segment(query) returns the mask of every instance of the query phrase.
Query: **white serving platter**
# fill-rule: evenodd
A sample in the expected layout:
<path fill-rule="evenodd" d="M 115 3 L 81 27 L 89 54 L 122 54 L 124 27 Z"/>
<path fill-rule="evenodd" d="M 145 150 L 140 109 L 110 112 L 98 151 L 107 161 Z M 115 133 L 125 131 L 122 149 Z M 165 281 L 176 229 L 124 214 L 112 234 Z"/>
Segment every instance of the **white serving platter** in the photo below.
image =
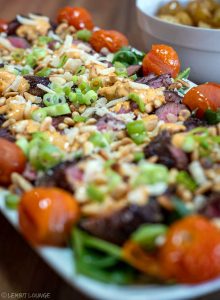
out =
<path fill-rule="evenodd" d="M 79 275 L 74 272 L 74 262 L 72 252 L 70 249 L 66 248 L 63 249 L 54 247 L 43 247 L 34 249 L 44 261 L 54 269 L 57 274 L 65 279 L 72 287 L 77 289 L 91 298 L 99 300 L 171 300 L 192 299 L 199 296 L 205 295 L 220 290 L 220 278 L 203 284 L 191 286 L 187 285 L 162 286 L 158 285 L 134 286 L 120 286 L 102 283 L 95 281 L 83 276 Z M 5 192 L 0 190 L 0 213 L 2 213 L 10 223 L 18 229 L 18 219 L 16 211 L 12 211 L 7 209 L 4 204 L 4 198 Z"/>

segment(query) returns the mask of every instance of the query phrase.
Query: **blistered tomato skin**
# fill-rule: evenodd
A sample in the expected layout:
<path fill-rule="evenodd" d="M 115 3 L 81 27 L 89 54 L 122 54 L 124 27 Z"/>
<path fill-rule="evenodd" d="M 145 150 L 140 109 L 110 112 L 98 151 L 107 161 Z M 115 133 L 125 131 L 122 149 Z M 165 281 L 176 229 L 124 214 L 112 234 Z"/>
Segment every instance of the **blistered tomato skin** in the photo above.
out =
<path fill-rule="evenodd" d="M 171 225 L 167 235 L 165 244 L 161 247 L 159 262 L 160 260 L 161 267 L 164 273 L 167 278 L 176 280 L 177 282 L 191 284 L 204 282 L 220 276 L 220 232 L 210 221 L 199 215 L 193 215 L 185 218 Z"/>
<path fill-rule="evenodd" d="M 117 52 L 121 48 L 128 45 L 128 40 L 122 33 L 112 30 L 100 30 L 93 32 L 90 42 L 93 48 L 99 53 L 102 48 L 106 48 L 111 52 Z"/>
<path fill-rule="evenodd" d="M 40 188 L 35 188 L 23 194 L 19 206 L 19 222 L 21 230 L 24 235 L 32 244 L 39 245 L 45 245 L 62 246 L 66 244 L 69 238 L 73 226 L 78 220 L 80 216 L 80 210 L 77 202 L 70 193 L 58 188 L 46 188 L 38 187 Z"/>
<path fill-rule="evenodd" d="M 58 23 L 60 23 L 64 21 L 73 26 L 78 30 L 83 29 L 89 29 L 89 30 L 93 29 L 94 26 L 92 18 L 90 14 L 86 9 L 79 7 L 69 7 L 69 6 L 59 10 L 57 18 Z"/>
<path fill-rule="evenodd" d="M 5 139 L 1 138 L 0 139 L 0 185 L 6 186 L 10 184 L 11 182 L 11 176 L 13 172 L 21 173 L 24 171 L 26 163 L 26 159 L 21 149 L 15 144 Z"/>
<path fill-rule="evenodd" d="M 178 56 L 176 52 L 172 47 L 165 45 L 153 45 L 151 51 L 145 55 L 143 62 L 143 71 L 144 75 L 149 75 L 147 74 L 153 73 L 157 75 L 160 75 L 170 73 L 173 78 L 177 77 L 180 71 L 180 61 Z"/>
<path fill-rule="evenodd" d="M 214 111 L 217 111 L 220 107 L 220 84 L 214 83 L 206 83 L 193 88 L 187 92 L 188 93 L 184 96 L 183 103 L 186 105 L 193 111 L 195 110 L 198 117 L 202 118 L 206 110 L 210 109 Z"/>

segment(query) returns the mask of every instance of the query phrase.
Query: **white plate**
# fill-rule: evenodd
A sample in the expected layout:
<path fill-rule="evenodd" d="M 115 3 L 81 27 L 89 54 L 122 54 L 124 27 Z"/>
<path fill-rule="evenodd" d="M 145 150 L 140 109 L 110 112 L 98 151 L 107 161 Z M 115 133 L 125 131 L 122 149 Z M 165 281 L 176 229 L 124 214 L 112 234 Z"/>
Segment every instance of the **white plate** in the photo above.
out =
<path fill-rule="evenodd" d="M 57 273 L 68 281 L 73 287 L 78 289 L 83 293 L 97 300 L 171 300 L 190 299 L 216 291 L 220 289 L 220 279 L 215 280 L 204 284 L 192 286 L 183 285 L 167 286 L 152 285 L 142 286 L 119 286 L 97 282 L 86 277 L 79 275 L 74 272 L 74 262 L 72 253 L 70 249 L 63 249 L 52 247 L 43 247 L 34 249 Z M 18 229 L 18 220 L 16 212 L 8 210 L 4 205 L 4 192 L 0 190 L 0 210 L 10 223 Z"/>

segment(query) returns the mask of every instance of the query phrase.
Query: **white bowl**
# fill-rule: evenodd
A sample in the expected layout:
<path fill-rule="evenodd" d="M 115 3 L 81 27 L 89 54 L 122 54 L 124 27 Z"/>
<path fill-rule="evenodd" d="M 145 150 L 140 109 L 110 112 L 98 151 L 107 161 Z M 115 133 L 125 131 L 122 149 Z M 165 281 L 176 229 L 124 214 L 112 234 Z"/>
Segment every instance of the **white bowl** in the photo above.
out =
<path fill-rule="evenodd" d="M 150 49 L 152 44 L 168 44 L 174 47 L 178 54 L 181 60 L 182 69 L 189 67 L 191 67 L 191 74 L 190 79 L 197 83 L 200 83 L 208 81 L 220 82 L 220 29 L 207 29 L 181 25 L 172 24 L 159 19 L 155 15 L 159 7 L 165 3 L 169 2 L 169 0 L 136 0 L 138 22 L 141 29 L 143 38 L 147 48 Z M 182 4 L 186 3 L 188 1 L 180 0 Z"/>

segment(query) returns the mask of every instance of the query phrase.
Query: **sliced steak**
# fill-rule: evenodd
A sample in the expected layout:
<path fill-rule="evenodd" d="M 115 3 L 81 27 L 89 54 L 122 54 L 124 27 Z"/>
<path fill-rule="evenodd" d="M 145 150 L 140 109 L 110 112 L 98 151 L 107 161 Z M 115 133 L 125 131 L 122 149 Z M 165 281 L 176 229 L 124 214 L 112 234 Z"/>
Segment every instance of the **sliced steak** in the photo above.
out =
<path fill-rule="evenodd" d="M 16 31 L 21 25 L 21 24 L 17 19 L 16 17 L 15 19 L 9 22 L 8 25 L 7 31 L 7 35 L 16 35 Z"/>
<path fill-rule="evenodd" d="M 53 117 L 52 120 L 52 124 L 58 131 L 58 126 L 60 123 L 64 123 L 63 122 L 66 117 L 66 114 L 65 116 L 61 116 Z"/>
<path fill-rule="evenodd" d="M 0 114 L 0 126 L 3 126 L 1 125 L 5 122 L 5 118 L 3 114 Z"/>
<path fill-rule="evenodd" d="M 164 121 L 167 122 L 176 122 L 178 119 L 179 114 L 181 110 L 184 110 L 188 108 L 185 105 L 177 103 L 165 103 L 167 104 L 163 105 L 155 111 L 155 113 L 158 117 L 159 119 Z"/>
<path fill-rule="evenodd" d="M 70 161 L 72 162 L 68 162 L 62 163 L 47 172 L 42 176 L 37 179 L 35 183 L 36 186 L 49 186 L 51 187 L 56 186 L 67 190 L 73 192 L 73 183 L 82 180 L 82 175 L 81 171 L 77 168 L 76 163 L 78 161 Z"/>
<path fill-rule="evenodd" d="M 50 83 L 49 79 L 47 77 L 43 77 L 31 75 L 27 75 L 23 77 L 29 82 L 30 86 L 29 93 L 36 96 L 42 97 L 45 93 L 46 92 L 37 87 L 37 84 L 41 84 L 45 86 L 48 86 Z"/>
<path fill-rule="evenodd" d="M 0 128 L 0 137 L 3 138 L 4 138 L 12 142 L 16 141 L 15 140 L 15 139 L 14 137 L 8 129 L 9 128 Z"/>
<path fill-rule="evenodd" d="M 8 39 L 12 45 L 13 46 L 17 48 L 25 49 L 30 48 L 30 45 L 26 39 L 19 37 L 15 36 L 12 36 L 8 37 Z"/>
<path fill-rule="evenodd" d="M 145 223 L 155 223 L 162 222 L 163 218 L 160 207 L 157 201 L 152 199 L 144 206 L 132 205 L 123 209 L 112 214 L 107 216 L 85 219 L 81 221 L 80 226 L 83 229 L 95 236 L 110 242 L 117 244 L 122 245 L 137 228 L 141 225 Z"/>
<path fill-rule="evenodd" d="M 220 193 L 212 193 L 208 198 L 204 206 L 199 212 L 201 214 L 209 218 L 219 218 L 220 216 Z"/>
<path fill-rule="evenodd" d="M 127 72 L 128 76 L 131 76 L 136 74 L 140 72 L 142 68 L 142 66 L 140 65 L 132 65 L 127 67 Z"/>
<path fill-rule="evenodd" d="M 125 128 L 125 123 L 113 116 L 109 114 L 107 114 L 99 119 L 96 124 L 98 130 L 101 131 L 111 130 L 116 131 L 121 130 Z"/>
<path fill-rule="evenodd" d="M 170 74 L 157 75 L 153 74 L 149 74 L 149 75 L 137 79 L 136 82 L 148 85 L 153 88 L 158 88 L 163 87 L 168 88 L 172 83 L 172 79 Z"/>
<path fill-rule="evenodd" d="M 157 156 L 158 158 L 158 162 L 162 164 L 163 164 L 169 168 L 173 168 L 174 167 L 181 170 L 187 169 L 188 163 L 188 158 L 186 154 L 181 149 L 174 147 L 171 143 L 171 136 L 169 132 L 165 131 L 164 131 L 158 135 L 151 143 L 144 148 L 145 158 L 149 158 L 153 156 Z"/>
<path fill-rule="evenodd" d="M 200 119 L 196 117 L 191 117 L 187 119 L 184 123 L 184 125 L 189 131 L 197 127 L 202 127 L 207 126 L 207 122 L 204 120 Z"/>
<path fill-rule="evenodd" d="M 183 98 L 184 97 L 181 97 L 178 93 L 173 91 L 165 90 L 164 93 L 165 98 L 166 102 L 168 102 L 181 103 Z"/>

